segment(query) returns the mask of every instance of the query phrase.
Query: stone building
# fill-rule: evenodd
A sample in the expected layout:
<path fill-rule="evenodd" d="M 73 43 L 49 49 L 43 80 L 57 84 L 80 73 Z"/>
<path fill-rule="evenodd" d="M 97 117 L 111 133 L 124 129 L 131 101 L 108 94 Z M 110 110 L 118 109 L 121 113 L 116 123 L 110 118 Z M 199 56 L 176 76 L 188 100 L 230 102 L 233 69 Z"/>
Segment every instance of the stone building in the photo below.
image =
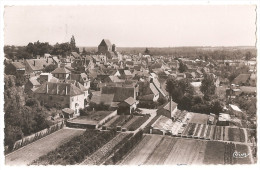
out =
<path fill-rule="evenodd" d="M 60 106 L 62 108 L 69 108 L 73 110 L 74 110 L 75 117 L 79 115 L 79 110 L 80 108 L 84 108 L 84 101 L 85 95 L 84 91 L 83 91 L 74 85 L 70 83 L 58 83 L 46 82 L 39 87 L 39 88 L 34 91 L 34 95 L 42 104 L 47 105 L 50 107 L 56 107 Z"/>

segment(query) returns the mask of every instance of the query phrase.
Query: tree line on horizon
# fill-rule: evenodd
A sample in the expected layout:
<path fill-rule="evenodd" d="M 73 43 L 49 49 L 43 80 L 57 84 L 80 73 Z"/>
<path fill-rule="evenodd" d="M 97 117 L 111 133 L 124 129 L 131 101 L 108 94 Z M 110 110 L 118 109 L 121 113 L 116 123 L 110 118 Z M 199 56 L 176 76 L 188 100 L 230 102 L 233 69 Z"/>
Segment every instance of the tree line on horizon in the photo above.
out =
<path fill-rule="evenodd" d="M 153 56 L 178 57 L 183 57 L 193 59 L 214 59 L 212 60 L 244 59 L 248 60 L 256 56 L 256 48 L 251 48 L 229 47 L 201 47 L 196 47 L 137 47 L 117 47 L 117 51 L 118 51 L 124 55 L 130 55 L 147 54 Z M 56 45 L 51 45 L 47 42 L 39 42 L 41 41 L 33 42 L 29 42 L 27 46 L 5 46 L 4 51 L 6 58 L 11 59 L 27 59 L 36 58 L 37 55 L 42 56 L 46 53 L 53 55 L 67 56 L 72 52 L 76 52 L 84 55 L 97 54 L 97 47 L 77 47 L 75 38 L 72 36 L 70 42 L 58 43 L 54 44 Z"/>

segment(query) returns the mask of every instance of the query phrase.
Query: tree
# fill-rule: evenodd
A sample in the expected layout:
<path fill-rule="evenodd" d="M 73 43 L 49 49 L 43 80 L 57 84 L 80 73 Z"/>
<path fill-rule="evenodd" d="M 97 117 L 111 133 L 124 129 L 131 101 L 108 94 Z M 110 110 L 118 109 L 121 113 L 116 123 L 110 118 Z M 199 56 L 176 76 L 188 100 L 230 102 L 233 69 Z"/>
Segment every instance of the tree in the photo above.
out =
<path fill-rule="evenodd" d="M 37 42 L 32 43 L 31 41 L 27 46 L 26 45 L 25 51 L 28 55 L 29 53 L 29 56 L 35 57 L 37 55 L 43 56 L 46 53 L 50 53 L 52 49 L 52 46 L 48 44 L 50 43 L 46 42 L 45 43 L 37 41 Z"/>
<path fill-rule="evenodd" d="M 169 94 L 169 95 L 172 99 L 173 101 L 178 103 L 181 99 L 183 96 L 183 94 L 179 87 L 178 82 L 176 79 L 170 78 L 171 79 L 167 79 L 166 86 L 166 90 Z"/>
<path fill-rule="evenodd" d="M 57 65 L 53 64 L 51 64 L 47 66 L 43 69 L 43 72 L 48 72 L 49 73 L 53 71 L 57 68 Z"/>
<path fill-rule="evenodd" d="M 215 79 L 213 75 L 214 74 L 204 74 L 204 78 L 201 83 L 200 89 L 201 91 L 204 95 L 204 97 L 207 97 L 215 94 L 216 87 L 215 84 Z"/>
<path fill-rule="evenodd" d="M 75 39 L 73 34 L 70 41 L 70 46 L 72 51 L 75 52 L 79 53 L 79 48 L 76 47 L 76 44 Z"/>
<path fill-rule="evenodd" d="M 144 52 L 145 54 L 150 55 L 150 52 L 148 48 L 146 48 Z"/>
<path fill-rule="evenodd" d="M 219 112 L 220 114 L 223 110 L 223 105 L 220 101 L 216 100 L 212 102 L 211 105 L 211 109 L 210 109 L 212 113 L 217 114 L 215 115 L 219 115 Z"/>
<path fill-rule="evenodd" d="M 83 56 L 87 55 L 87 50 L 86 52 L 85 48 L 84 46 L 82 53 Z"/>
<path fill-rule="evenodd" d="M 248 52 L 246 52 L 245 56 L 246 54 L 245 59 L 247 62 L 252 58 L 252 54 L 249 50 Z"/>
<path fill-rule="evenodd" d="M 176 80 L 175 78 L 168 78 L 166 84 L 166 91 L 167 91 L 174 102 L 179 103 L 183 97 L 183 96 L 187 94 L 192 95 L 194 94 L 194 87 L 191 85 L 189 80 L 187 79 Z"/>
<path fill-rule="evenodd" d="M 187 65 L 186 65 L 182 62 L 180 62 L 179 67 L 178 69 L 180 73 L 184 73 L 183 72 L 187 71 L 188 68 Z"/>
<path fill-rule="evenodd" d="M 186 95 L 184 95 L 184 96 L 180 101 L 178 105 L 178 109 L 183 110 L 185 110 L 190 111 L 192 104 L 192 100 L 193 96 L 188 94 Z"/>
<path fill-rule="evenodd" d="M 186 93 L 192 95 L 195 93 L 194 87 L 191 85 L 190 80 L 185 78 L 186 79 L 182 79 L 178 81 L 178 84 L 182 91 L 182 92 L 186 94 Z"/>
<path fill-rule="evenodd" d="M 60 43 L 62 44 L 56 43 L 54 46 L 51 54 L 56 55 L 62 55 L 64 57 L 70 54 L 71 50 L 72 52 L 71 45 L 68 43 Z"/>

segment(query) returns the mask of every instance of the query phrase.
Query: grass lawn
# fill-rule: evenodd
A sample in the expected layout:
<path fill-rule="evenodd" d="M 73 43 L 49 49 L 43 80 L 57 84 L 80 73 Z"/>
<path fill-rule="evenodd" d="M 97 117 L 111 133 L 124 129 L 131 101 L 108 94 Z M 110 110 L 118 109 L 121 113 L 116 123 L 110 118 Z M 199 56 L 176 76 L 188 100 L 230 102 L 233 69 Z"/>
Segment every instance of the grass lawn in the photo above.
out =
<path fill-rule="evenodd" d="M 59 146 L 65 143 L 74 137 L 84 133 L 85 130 L 73 129 L 61 129 L 41 139 L 36 141 L 31 144 L 25 146 L 20 149 L 9 154 L 5 157 L 5 161 L 6 165 L 25 165 L 29 164 L 33 161 L 53 150 L 54 150 Z"/>

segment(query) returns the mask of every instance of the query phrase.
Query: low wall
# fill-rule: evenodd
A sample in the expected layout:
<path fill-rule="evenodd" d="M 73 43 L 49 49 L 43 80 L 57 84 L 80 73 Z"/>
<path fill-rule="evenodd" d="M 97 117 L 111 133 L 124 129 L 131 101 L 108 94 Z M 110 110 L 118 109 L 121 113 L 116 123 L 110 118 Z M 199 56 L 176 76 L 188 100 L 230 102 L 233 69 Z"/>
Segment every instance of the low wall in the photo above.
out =
<path fill-rule="evenodd" d="M 85 128 L 92 129 L 96 129 L 97 127 L 97 125 L 89 124 L 85 124 L 75 123 L 67 121 L 66 124 L 67 127 L 78 128 L 87 129 Z"/>
<path fill-rule="evenodd" d="M 98 122 L 98 126 L 100 126 L 107 122 L 109 120 L 111 120 L 109 119 L 117 115 L 117 110 L 114 111 L 108 115 L 100 121 Z"/>
<path fill-rule="evenodd" d="M 111 113 L 101 120 L 96 124 L 79 123 L 70 122 L 70 121 L 69 119 L 66 123 L 66 126 L 76 128 L 81 128 L 96 129 L 100 127 L 108 121 L 113 117 L 117 115 L 117 110 L 116 110 L 112 112 Z M 103 130 L 106 130 L 105 126 Z"/>

